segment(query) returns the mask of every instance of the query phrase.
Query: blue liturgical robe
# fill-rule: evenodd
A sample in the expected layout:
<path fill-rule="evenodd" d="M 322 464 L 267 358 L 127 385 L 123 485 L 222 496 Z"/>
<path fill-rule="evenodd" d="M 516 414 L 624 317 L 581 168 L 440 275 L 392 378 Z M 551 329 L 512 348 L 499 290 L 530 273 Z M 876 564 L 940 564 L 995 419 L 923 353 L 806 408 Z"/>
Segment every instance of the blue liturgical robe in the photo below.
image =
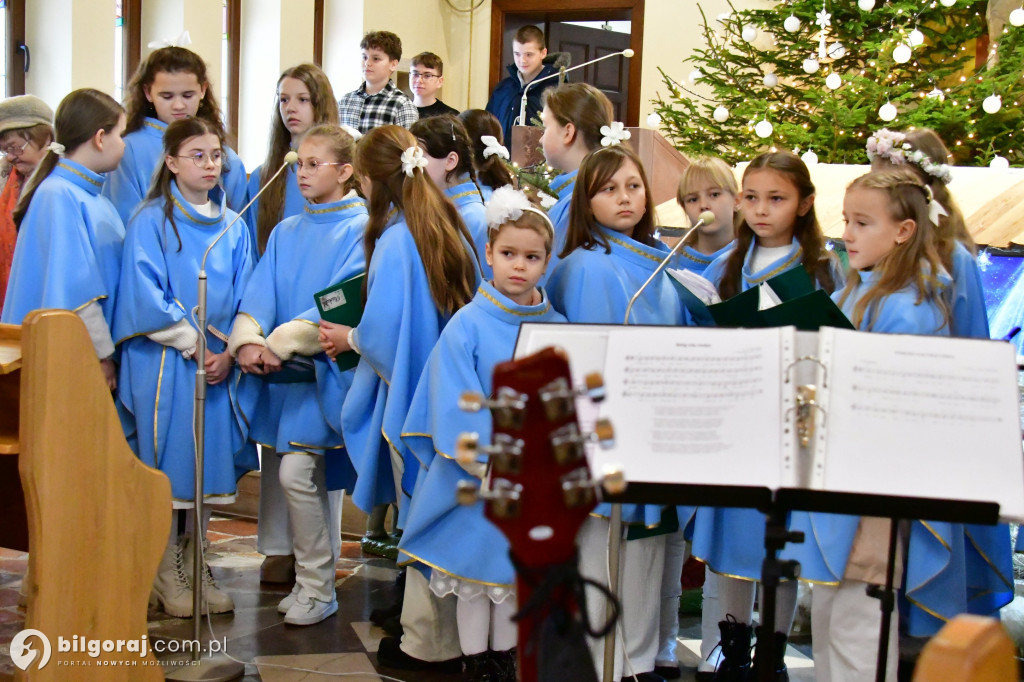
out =
<path fill-rule="evenodd" d="M 134 213 L 140 207 L 149 191 L 155 171 L 163 164 L 163 135 L 168 125 L 157 119 L 147 117 L 140 129 L 125 136 L 125 153 L 119 166 L 107 176 L 102 193 L 111 200 L 126 225 Z M 242 161 L 232 149 L 224 146 L 223 174 L 220 181 L 226 194 L 228 207 L 236 212 L 242 209 L 246 202 L 246 172 Z M 222 198 L 221 190 L 216 188 L 209 194 L 212 200 L 219 204 Z"/>
<path fill-rule="evenodd" d="M 668 254 L 668 248 L 659 241 L 656 246 L 645 245 L 621 233 L 600 226 L 601 233 L 608 241 L 612 251 L 607 254 L 601 246 L 590 249 L 578 248 L 561 260 L 551 274 L 547 289 L 553 306 L 572 323 L 622 324 L 629 301 Z M 663 271 L 647 288 L 634 304 L 630 312 L 630 324 L 647 325 L 687 325 L 690 321 L 675 289 Z M 622 505 L 623 522 L 653 527 L 661 522 L 661 507 L 656 505 Z M 594 512 L 605 517 L 609 514 L 609 505 L 603 504 Z M 681 509 L 680 523 L 684 526 L 691 513 Z"/>
<path fill-rule="evenodd" d="M 229 210 L 210 218 L 197 213 L 173 184 L 174 220 L 181 243 L 181 249 L 159 201 L 148 201 L 131 220 L 124 245 L 125 257 L 113 332 L 121 351 L 119 390 L 121 412 L 128 441 L 142 461 L 166 473 L 171 482 L 174 501 L 194 502 L 194 458 L 193 421 L 196 360 L 184 358 L 179 351 L 151 340 L 145 335 L 170 328 L 183 320 L 194 326 L 192 311 L 197 304 L 199 265 L 207 248 L 236 214 Z M 255 449 L 246 439 L 248 425 L 242 413 L 235 409 L 231 396 L 240 370 L 234 367 L 223 382 L 207 387 L 205 413 L 204 494 L 210 498 L 234 495 L 237 476 L 256 464 Z M 240 220 L 214 245 L 207 260 L 207 341 L 209 354 L 226 350 L 226 337 L 253 268 L 248 230 Z"/>
<path fill-rule="evenodd" d="M 313 294 L 365 271 L 365 258 L 362 239 L 368 217 L 365 201 L 352 193 L 340 201 L 323 204 L 305 204 L 301 213 L 281 221 L 271 233 L 265 253 L 258 262 L 238 312 L 249 317 L 267 337 L 279 325 L 298 320 L 317 327 L 320 317 Z M 243 381 L 260 384 L 260 401 L 252 422 L 251 438 L 255 441 L 273 447 L 279 455 L 291 452 L 311 452 L 325 454 L 328 489 L 352 489 L 355 484 L 355 473 L 343 448 L 340 420 L 341 405 L 352 381 L 354 370 L 342 372 L 321 352 L 313 356 L 317 382 L 271 383 L 258 376 L 247 375 Z"/>
<path fill-rule="evenodd" d="M 687 270 L 703 276 L 710 264 L 723 255 L 731 251 L 734 242 L 729 243 L 714 253 L 706 255 L 700 252 L 690 245 L 685 245 L 681 247 L 672 266 L 677 269 Z"/>
<path fill-rule="evenodd" d="M 1 322 L 18 325 L 30 311 L 43 308 L 64 309 L 78 312 L 94 301 L 100 305 L 108 326 L 112 328 L 116 295 L 120 275 L 125 228 L 113 205 L 100 194 L 104 177 L 64 157 L 47 178 L 40 183 L 20 227 L 17 239 Z"/>
<path fill-rule="evenodd" d="M 980 271 L 975 259 L 963 244 L 957 241 L 952 254 L 952 274 L 953 280 L 951 310 L 951 335 L 956 337 L 983 338 L 990 338 L 989 325 Z"/>
<path fill-rule="evenodd" d="M 481 285 L 472 301 L 453 316 L 431 353 L 415 392 L 401 437 L 416 459 L 420 476 L 410 506 L 400 546 L 400 562 L 417 562 L 465 580 L 511 586 L 514 582 L 514 570 L 508 557 L 508 543 L 504 536 L 484 515 L 483 502 L 463 507 L 456 502 L 456 486 L 460 480 L 476 480 L 453 458 L 459 433 L 477 431 L 481 443 L 491 443 L 491 418 L 489 412 L 467 413 L 458 408 L 459 396 L 466 391 L 476 391 L 486 396 L 492 394 L 492 373 L 495 365 L 512 358 L 521 322 L 564 322 L 565 318 L 554 310 L 545 296 L 541 303 L 533 306 L 519 305 L 499 292 L 489 281 Z"/>
<path fill-rule="evenodd" d="M 551 190 L 556 192 L 558 200 L 548 211 L 548 215 L 554 227 L 554 238 L 551 257 L 546 272 L 540 283 L 543 285 L 554 271 L 560 255 L 566 244 L 568 234 L 571 202 L 576 182 L 578 169 L 571 172 L 558 175 L 550 184 Z"/>
<path fill-rule="evenodd" d="M 445 194 L 454 203 L 467 227 L 472 238 L 479 266 L 484 280 L 488 280 L 493 277 L 493 273 L 485 258 L 485 248 L 488 241 L 488 227 L 485 214 L 485 205 L 480 191 L 474 183 L 466 178 L 466 181 L 446 189 Z"/>

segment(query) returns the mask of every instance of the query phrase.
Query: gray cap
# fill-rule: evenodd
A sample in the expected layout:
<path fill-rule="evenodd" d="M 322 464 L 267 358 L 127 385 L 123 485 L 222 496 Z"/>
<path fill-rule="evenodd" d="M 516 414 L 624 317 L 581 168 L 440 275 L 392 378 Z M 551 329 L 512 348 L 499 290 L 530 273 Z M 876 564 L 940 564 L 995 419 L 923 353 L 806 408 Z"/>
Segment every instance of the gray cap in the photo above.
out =
<path fill-rule="evenodd" d="M 28 128 L 41 124 L 53 126 L 53 112 L 44 101 L 33 95 L 23 95 L 6 98 L 0 101 L 0 134 L 13 130 Z"/>

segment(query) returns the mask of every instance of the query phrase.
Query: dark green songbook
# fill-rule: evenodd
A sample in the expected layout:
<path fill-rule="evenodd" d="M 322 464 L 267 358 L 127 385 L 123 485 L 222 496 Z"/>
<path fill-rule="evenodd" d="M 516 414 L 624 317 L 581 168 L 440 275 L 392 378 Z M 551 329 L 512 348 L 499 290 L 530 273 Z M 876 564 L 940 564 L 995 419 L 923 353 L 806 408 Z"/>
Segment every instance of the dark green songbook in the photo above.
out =
<path fill-rule="evenodd" d="M 362 289 L 366 274 L 362 273 L 331 286 L 314 294 L 315 303 L 320 313 L 321 319 L 337 324 L 355 327 L 359 324 L 363 313 Z M 355 368 L 359 360 L 359 355 L 354 350 L 339 354 L 335 359 L 339 369 L 343 371 Z"/>

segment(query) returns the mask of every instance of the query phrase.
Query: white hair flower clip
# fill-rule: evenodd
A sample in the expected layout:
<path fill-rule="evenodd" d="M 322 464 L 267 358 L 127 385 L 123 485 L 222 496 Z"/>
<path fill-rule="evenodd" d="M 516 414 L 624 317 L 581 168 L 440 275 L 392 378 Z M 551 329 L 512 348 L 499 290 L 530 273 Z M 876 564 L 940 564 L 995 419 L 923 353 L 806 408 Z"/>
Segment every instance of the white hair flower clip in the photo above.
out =
<path fill-rule="evenodd" d="M 53 141 L 48 145 L 47 149 L 55 154 L 60 157 L 64 156 L 66 152 L 65 146 L 59 142 Z"/>
<path fill-rule="evenodd" d="M 558 202 L 558 198 L 541 191 L 538 191 L 538 197 L 540 201 L 541 206 L 546 210 L 551 208 Z"/>
<path fill-rule="evenodd" d="M 184 48 L 189 46 L 192 42 L 190 36 L 189 31 L 185 29 L 177 38 L 171 39 L 166 38 L 161 40 L 152 41 L 146 46 L 150 49 L 158 49 L 168 47 L 179 47 Z"/>
<path fill-rule="evenodd" d="M 546 213 L 534 207 L 524 192 L 516 189 L 509 184 L 495 189 L 490 198 L 486 203 L 485 215 L 489 231 L 497 230 L 504 224 L 517 220 L 527 211 L 541 216 L 551 232 L 554 236 L 554 227 Z"/>
<path fill-rule="evenodd" d="M 631 133 L 627 130 L 622 122 L 614 121 L 608 126 L 603 126 L 599 129 L 602 135 L 601 144 L 604 147 L 620 145 L 623 141 L 631 138 Z"/>
<path fill-rule="evenodd" d="M 925 184 L 923 188 L 925 192 L 928 204 L 929 219 L 933 225 L 937 227 L 941 217 L 948 217 L 948 211 L 935 199 L 933 191 L 929 185 Z"/>
<path fill-rule="evenodd" d="M 414 173 L 417 168 L 424 169 L 427 167 L 428 163 L 424 156 L 423 150 L 417 145 L 413 145 L 406 149 L 401 156 L 402 170 L 409 178 L 413 177 Z"/>
<path fill-rule="evenodd" d="M 506 160 L 510 160 L 510 154 L 507 148 L 499 143 L 495 136 L 485 135 L 480 138 L 481 142 L 486 146 L 482 154 L 483 158 L 486 159 L 492 155 L 496 155 Z"/>
<path fill-rule="evenodd" d="M 341 124 L 340 128 L 350 135 L 354 141 L 358 141 L 363 135 L 359 130 L 351 126 L 345 124 Z"/>

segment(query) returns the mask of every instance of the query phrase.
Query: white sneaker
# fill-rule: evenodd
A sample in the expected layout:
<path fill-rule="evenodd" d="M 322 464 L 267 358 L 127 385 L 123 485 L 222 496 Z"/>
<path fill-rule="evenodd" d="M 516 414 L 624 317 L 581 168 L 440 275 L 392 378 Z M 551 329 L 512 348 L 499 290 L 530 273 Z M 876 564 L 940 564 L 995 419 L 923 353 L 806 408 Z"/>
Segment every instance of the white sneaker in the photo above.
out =
<path fill-rule="evenodd" d="M 299 584 L 295 583 L 290 594 L 283 598 L 279 603 L 277 607 L 277 611 L 282 614 L 287 614 L 291 607 L 296 602 L 297 598 L 301 591 Z"/>
<path fill-rule="evenodd" d="M 337 612 L 338 606 L 336 596 L 332 595 L 332 600 L 328 602 L 318 600 L 300 592 L 295 602 L 289 609 L 284 618 L 285 623 L 293 625 L 311 625 L 322 621 Z"/>

